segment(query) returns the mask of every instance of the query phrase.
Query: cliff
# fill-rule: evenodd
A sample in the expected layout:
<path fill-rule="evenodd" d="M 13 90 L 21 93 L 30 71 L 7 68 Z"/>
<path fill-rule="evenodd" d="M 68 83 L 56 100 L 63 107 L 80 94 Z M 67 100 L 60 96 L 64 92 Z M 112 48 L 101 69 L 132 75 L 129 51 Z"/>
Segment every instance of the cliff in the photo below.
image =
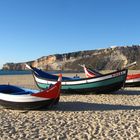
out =
<path fill-rule="evenodd" d="M 3 69 L 6 70 L 25 70 L 25 63 L 26 63 L 35 67 L 36 67 L 47 70 L 82 70 L 80 66 L 77 64 L 86 64 L 86 65 L 99 70 L 110 69 L 110 70 L 113 69 L 121 68 L 132 62 L 137 61 L 137 66 L 133 68 L 136 69 L 140 69 L 140 46 L 138 45 L 135 45 L 131 46 L 120 46 L 104 49 L 95 50 L 83 51 L 68 53 L 62 54 L 58 54 L 46 56 L 44 56 L 36 60 L 23 63 L 7 63 L 3 65 Z"/>

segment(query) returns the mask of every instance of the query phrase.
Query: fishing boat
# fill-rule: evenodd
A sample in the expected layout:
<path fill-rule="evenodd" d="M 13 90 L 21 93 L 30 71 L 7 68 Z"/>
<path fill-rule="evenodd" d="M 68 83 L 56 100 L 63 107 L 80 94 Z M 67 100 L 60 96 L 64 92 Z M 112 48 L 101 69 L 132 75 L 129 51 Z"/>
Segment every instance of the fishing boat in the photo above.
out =
<path fill-rule="evenodd" d="M 139 87 L 140 85 L 140 73 L 136 74 L 128 74 L 126 78 L 125 85 L 125 87 Z M 83 67 L 85 74 L 85 76 L 89 78 L 94 77 L 101 75 L 102 75 L 104 74 L 100 73 L 96 70 L 89 68 L 84 65 L 79 65 Z M 134 62 L 129 65 L 125 67 L 129 67 L 136 64 L 135 62 Z"/>
<path fill-rule="evenodd" d="M 140 73 L 136 74 L 131 74 L 127 75 L 126 81 L 125 82 L 125 86 L 128 87 L 140 87 Z"/>
<path fill-rule="evenodd" d="M 58 103 L 59 102 L 60 94 L 61 82 L 61 78 L 62 76 L 60 75 L 57 82 L 53 85 L 47 89 L 46 89 L 42 91 L 27 89 L 19 87 L 12 85 L 0 85 L 0 105 L 6 107 L 6 108 L 19 109 L 35 109 L 43 107 L 48 107 Z"/>
<path fill-rule="evenodd" d="M 123 69 L 118 71 L 95 77 L 87 78 L 78 78 L 66 77 L 62 77 L 61 90 L 62 93 L 84 93 L 89 92 L 102 93 L 106 93 L 115 91 L 121 88 L 123 85 L 126 79 L 127 71 L 127 69 Z M 32 70 L 33 76 L 36 83 L 39 88 L 43 89 L 48 88 L 50 84 L 55 84 L 58 77 L 57 75 L 54 75 L 36 68 L 28 65 L 25 66 L 31 70 Z"/>

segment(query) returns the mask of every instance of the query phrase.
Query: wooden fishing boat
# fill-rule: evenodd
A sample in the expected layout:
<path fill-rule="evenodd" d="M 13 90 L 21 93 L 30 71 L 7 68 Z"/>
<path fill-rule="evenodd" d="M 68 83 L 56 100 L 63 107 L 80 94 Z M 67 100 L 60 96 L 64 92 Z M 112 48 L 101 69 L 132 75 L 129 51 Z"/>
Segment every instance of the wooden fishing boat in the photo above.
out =
<path fill-rule="evenodd" d="M 127 75 L 126 81 L 125 82 L 125 86 L 128 87 L 140 87 L 140 73 L 138 74 L 131 74 Z"/>
<path fill-rule="evenodd" d="M 127 69 L 122 69 L 124 70 L 121 70 L 111 73 L 95 77 L 87 78 L 78 78 L 62 77 L 61 92 L 68 93 L 82 93 L 91 92 L 102 93 L 106 93 L 118 90 L 119 89 L 122 87 L 125 81 L 127 73 Z M 43 71 L 31 66 L 27 65 L 25 66 L 32 70 L 35 81 L 38 87 L 42 89 L 48 88 L 50 84 L 52 84 L 56 83 L 57 75 L 53 75 Z"/>
<path fill-rule="evenodd" d="M 18 109 L 35 109 L 43 107 L 48 107 L 53 105 L 59 102 L 60 93 L 61 83 L 61 76 L 60 76 L 58 81 L 53 85 L 47 89 L 46 89 L 42 91 L 28 89 L 22 88 L 16 86 L 10 85 L 0 85 L 0 105 L 1 105 L 7 108 Z"/>
<path fill-rule="evenodd" d="M 128 74 L 125 82 L 125 87 L 139 87 L 140 85 L 140 73 L 136 74 Z M 100 75 L 104 75 L 95 70 L 89 68 L 84 65 L 80 65 L 84 68 L 85 76 L 89 78 L 91 77 L 95 77 Z"/>

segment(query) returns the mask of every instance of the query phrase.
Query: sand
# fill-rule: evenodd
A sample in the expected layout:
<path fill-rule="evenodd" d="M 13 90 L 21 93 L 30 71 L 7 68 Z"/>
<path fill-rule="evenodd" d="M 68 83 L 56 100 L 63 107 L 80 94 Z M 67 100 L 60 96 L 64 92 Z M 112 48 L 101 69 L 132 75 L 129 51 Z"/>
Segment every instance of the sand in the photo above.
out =
<path fill-rule="evenodd" d="M 126 88 L 116 92 L 112 94 L 102 94 L 94 95 L 96 94 L 80 95 L 75 94 L 69 95 L 61 95 L 59 104 L 49 109 L 44 109 L 35 111 L 21 110 L 11 110 L 0 107 L 0 140 L 62 140 L 140 140 L 140 88 Z M 34 84 L 34 80 L 32 75 L 16 75 L 14 76 L 0 76 L 0 84 L 6 84 L 8 83 L 22 86 L 24 87 L 37 88 Z"/>

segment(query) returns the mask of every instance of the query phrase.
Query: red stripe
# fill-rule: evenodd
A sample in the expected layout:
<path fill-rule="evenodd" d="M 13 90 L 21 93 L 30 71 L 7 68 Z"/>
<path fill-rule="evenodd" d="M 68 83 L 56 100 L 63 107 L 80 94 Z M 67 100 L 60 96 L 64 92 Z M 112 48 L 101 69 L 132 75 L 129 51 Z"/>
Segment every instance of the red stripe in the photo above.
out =
<path fill-rule="evenodd" d="M 127 75 L 127 80 L 132 79 L 140 78 L 140 74 L 130 74 L 132 75 Z"/>
<path fill-rule="evenodd" d="M 90 78 L 91 77 L 95 77 L 95 74 L 88 71 L 86 67 L 84 67 L 84 69 L 86 77 Z"/>

